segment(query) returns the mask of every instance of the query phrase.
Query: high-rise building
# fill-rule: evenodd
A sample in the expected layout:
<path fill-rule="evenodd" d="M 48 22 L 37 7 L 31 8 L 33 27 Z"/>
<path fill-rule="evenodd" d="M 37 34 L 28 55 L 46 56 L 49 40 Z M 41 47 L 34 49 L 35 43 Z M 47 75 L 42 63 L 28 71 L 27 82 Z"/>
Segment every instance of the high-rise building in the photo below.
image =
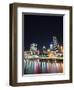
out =
<path fill-rule="evenodd" d="M 51 43 L 50 46 L 50 50 L 53 50 L 53 43 Z"/>
<path fill-rule="evenodd" d="M 30 46 L 30 51 L 37 51 L 37 44 L 36 43 L 32 43 Z"/>
<path fill-rule="evenodd" d="M 56 36 L 53 36 L 53 49 L 56 50 L 57 50 L 58 41 L 57 40 Z"/>
<path fill-rule="evenodd" d="M 42 51 L 43 49 L 43 54 L 46 54 L 46 48 L 43 44 Z"/>

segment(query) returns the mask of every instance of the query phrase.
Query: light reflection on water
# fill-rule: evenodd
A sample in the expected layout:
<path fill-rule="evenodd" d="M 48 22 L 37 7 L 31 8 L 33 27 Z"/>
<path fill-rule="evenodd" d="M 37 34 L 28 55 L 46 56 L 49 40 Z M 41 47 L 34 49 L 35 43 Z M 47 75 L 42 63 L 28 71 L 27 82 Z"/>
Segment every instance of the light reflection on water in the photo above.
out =
<path fill-rule="evenodd" d="M 45 61 L 47 60 L 41 60 L 38 59 L 34 60 L 24 60 L 24 74 L 37 74 L 41 73 L 39 74 L 44 73 L 63 73 L 63 60 L 59 61 L 61 60 L 56 61 L 58 60 L 53 60 L 52 61 L 50 60 Z"/>

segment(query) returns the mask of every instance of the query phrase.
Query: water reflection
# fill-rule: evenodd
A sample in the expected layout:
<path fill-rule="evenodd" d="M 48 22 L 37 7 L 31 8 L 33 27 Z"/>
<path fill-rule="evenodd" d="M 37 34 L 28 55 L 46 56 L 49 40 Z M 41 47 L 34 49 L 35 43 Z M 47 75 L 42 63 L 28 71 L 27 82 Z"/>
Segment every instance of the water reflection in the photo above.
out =
<path fill-rule="evenodd" d="M 48 60 L 43 60 L 35 59 L 37 60 L 33 59 L 35 60 L 24 60 L 24 74 L 37 74 L 41 73 L 39 74 L 44 73 L 63 73 L 63 60 L 50 60 L 52 59 Z"/>

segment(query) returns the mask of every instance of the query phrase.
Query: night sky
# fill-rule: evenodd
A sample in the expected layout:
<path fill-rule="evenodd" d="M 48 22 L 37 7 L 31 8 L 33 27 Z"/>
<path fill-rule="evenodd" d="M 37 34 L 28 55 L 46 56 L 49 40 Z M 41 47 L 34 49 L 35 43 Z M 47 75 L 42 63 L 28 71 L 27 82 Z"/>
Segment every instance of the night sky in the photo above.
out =
<path fill-rule="evenodd" d="M 32 43 L 37 43 L 38 45 L 38 49 L 42 49 L 42 46 L 45 45 L 47 49 L 48 47 L 49 49 L 49 46 L 52 41 L 52 37 L 55 36 L 56 36 L 59 44 L 62 44 L 63 42 L 63 16 L 54 16 L 50 15 L 52 16 L 49 16 L 45 15 L 47 16 L 43 15 L 45 16 L 39 15 L 24 15 L 24 50 L 29 50 L 31 42 Z"/>

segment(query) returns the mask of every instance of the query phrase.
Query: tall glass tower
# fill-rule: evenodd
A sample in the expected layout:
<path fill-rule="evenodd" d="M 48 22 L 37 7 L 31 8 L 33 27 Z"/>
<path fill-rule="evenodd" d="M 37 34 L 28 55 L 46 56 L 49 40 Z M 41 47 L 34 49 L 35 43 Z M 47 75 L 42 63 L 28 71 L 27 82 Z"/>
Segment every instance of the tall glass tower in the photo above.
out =
<path fill-rule="evenodd" d="M 53 50 L 57 50 L 58 41 L 57 40 L 56 36 L 53 36 Z"/>

